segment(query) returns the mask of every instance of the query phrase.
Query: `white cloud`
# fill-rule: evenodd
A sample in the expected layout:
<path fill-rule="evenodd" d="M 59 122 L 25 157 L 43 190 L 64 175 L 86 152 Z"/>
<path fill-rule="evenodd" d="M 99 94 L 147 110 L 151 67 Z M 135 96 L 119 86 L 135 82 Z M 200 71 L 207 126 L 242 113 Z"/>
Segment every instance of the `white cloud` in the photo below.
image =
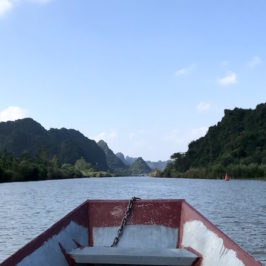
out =
<path fill-rule="evenodd" d="M 9 106 L 9 107 L 0 112 L 0 122 L 13 121 L 19 119 L 25 118 L 27 114 L 27 112 L 26 110 L 21 108 L 17 106 Z"/>
<path fill-rule="evenodd" d="M 208 127 L 203 126 L 203 127 L 193 129 L 183 130 L 174 129 L 163 137 L 163 141 L 169 142 L 173 144 L 172 145 L 176 146 L 175 149 L 176 151 L 183 152 L 187 151 L 188 147 L 188 145 L 191 141 L 196 140 L 206 134 L 208 130 Z"/>
<path fill-rule="evenodd" d="M 0 0 L 0 17 L 3 16 L 13 8 L 13 1 L 11 0 Z"/>
<path fill-rule="evenodd" d="M 200 102 L 196 107 L 197 112 L 206 112 L 210 110 L 211 108 L 211 104 L 206 102 Z"/>
<path fill-rule="evenodd" d="M 115 140 L 118 136 L 118 133 L 114 130 L 112 130 L 108 132 L 101 132 L 93 138 L 97 141 L 102 140 L 106 141 L 106 142 Z"/>
<path fill-rule="evenodd" d="M 177 70 L 176 69 L 175 75 L 178 76 L 183 76 L 188 74 L 195 68 L 195 64 L 193 64 L 187 67 L 181 68 Z"/>
<path fill-rule="evenodd" d="M 219 79 L 218 78 L 218 83 L 222 86 L 228 86 L 233 85 L 237 83 L 237 76 L 235 72 L 227 72 L 229 73 L 225 74 L 225 76 Z"/>
<path fill-rule="evenodd" d="M 0 0 L 0 17 L 5 15 L 12 9 L 16 6 L 20 4 L 22 4 L 28 2 L 35 4 L 45 4 L 49 2 L 51 2 L 51 0 Z"/>
<path fill-rule="evenodd" d="M 251 68 L 254 68 L 258 65 L 262 63 L 262 61 L 260 57 L 259 56 L 255 56 L 248 62 L 248 66 Z"/>

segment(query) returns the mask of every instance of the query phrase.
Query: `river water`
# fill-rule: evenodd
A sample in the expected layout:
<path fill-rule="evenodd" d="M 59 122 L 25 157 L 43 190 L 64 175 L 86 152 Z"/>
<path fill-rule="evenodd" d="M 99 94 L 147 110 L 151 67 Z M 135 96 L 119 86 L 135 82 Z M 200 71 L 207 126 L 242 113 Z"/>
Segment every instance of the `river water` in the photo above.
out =
<path fill-rule="evenodd" d="M 117 177 L 115 178 L 90 178 L 46 181 L 15 183 L 6 183 L 0 184 L 0 262 L 6 258 L 33 238 L 42 232 L 78 205 L 87 199 L 128 199 L 133 196 L 137 196 L 143 199 L 172 198 L 183 198 L 223 231 L 251 255 L 266 265 L 266 181 L 234 180 L 227 182 L 220 180 L 169 179 L 161 178 L 139 177 Z"/>

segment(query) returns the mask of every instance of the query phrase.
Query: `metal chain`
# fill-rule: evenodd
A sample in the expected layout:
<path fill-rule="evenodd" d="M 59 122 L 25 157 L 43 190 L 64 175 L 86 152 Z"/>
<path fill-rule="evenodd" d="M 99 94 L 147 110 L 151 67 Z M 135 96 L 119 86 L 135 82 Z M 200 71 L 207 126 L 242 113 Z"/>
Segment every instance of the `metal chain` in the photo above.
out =
<path fill-rule="evenodd" d="M 116 237 L 115 237 L 111 246 L 112 247 L 118 246 L 117 245 L 123 233 L 124 228 L 127 223 L 128 219 L 130 215 L 134 204 L 136 200 L 138 200 L 141 198 L 133 197 L 132 197 L 129 202 L 128 206 L 120 225 L 119 229 L 118 229 Z"/>

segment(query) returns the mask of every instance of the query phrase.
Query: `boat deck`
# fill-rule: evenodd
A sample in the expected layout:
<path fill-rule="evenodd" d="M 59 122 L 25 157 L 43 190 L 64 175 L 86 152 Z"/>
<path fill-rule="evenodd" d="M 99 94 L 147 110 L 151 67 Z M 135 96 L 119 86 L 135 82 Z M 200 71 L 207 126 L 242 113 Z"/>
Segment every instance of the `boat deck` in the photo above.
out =
<path fill-rule="evenodd" d="M 148 249 L 126 248 L 97 247 L 85 247 L 75 249 L 68 253 L 74 260 L 77 265 L 91 264 L 104 265 L 164 265 L 189 266 L 197 260 L 197 256 L 191 252 L 185 249 L 164 249 L 152 248 Z"/>

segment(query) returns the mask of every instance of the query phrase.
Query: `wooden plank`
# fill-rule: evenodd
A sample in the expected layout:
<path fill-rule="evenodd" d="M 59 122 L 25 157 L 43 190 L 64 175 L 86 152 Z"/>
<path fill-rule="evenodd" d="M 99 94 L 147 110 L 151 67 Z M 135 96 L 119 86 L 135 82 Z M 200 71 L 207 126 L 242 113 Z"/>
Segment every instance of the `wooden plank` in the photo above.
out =
<path fill-rule="evenodd" d="M 184 249 L 154 249 L 146 248 L 148 249 L 125 248 L 98 247 L 97 247 L 86 247 L 75 249 L 68 253 L 72 257 L 76 263 L 83 264 L 81 263 L 98 264 L 113 264 L 122 265 L 120 264 L 129 265 L 165 265 L 187 266 L 191 265 L 198 258 L 195 254 Z"/>

